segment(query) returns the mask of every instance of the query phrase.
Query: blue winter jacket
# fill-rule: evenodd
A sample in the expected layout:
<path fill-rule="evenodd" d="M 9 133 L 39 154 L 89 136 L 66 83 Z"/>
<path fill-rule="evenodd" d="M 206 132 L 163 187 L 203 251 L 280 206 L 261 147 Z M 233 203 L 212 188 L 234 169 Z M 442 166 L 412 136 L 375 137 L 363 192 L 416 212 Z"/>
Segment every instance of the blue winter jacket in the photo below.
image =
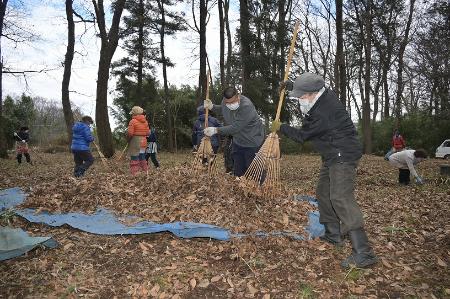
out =
<path fill-rule="evenodd" d="M 193 145 L 199 145 L 204 135 L 203 133 L 205 117 L 203 106 L 201 106 L 197 109 L 199 116 L 198 118 L 194 124 L 192 135 L 192 141 Z M 211 127 L 220 127 L 222 126 L 217 119 L 209 115 L 208 116 L 208 126 Z M 218 134 L 211 136 L 211 145 L 214 147 L 219 147 L 220 143 L 219 136 Z"/>
<path fill-rule="evenodd" d="M 73 133 L 72 138 L 72 142 L 71 149 L 74 151 L 85 151 L 90 150 L 89 145 L 90 142 L 94 141 L 94 138 L 91 133 L 90 129 L 88 125 L 82 122 L 76 122 L 73 127 L 72 130 Z"/>

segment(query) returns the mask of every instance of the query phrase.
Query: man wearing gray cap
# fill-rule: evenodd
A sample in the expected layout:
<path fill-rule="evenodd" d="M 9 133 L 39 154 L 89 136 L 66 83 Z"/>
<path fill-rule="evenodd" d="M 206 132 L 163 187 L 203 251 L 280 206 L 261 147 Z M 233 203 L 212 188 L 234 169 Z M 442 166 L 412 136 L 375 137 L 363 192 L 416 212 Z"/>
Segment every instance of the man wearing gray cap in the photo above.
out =
<path fill-rule="evenodd" d="M 309 73 L 304 73 L 297 78 L 294 83 L 283 83 L 289 91 L 289 97 L 298 99 L 302 112 L 305 116 L 301 128 L 295 128 L 277 121 L 272 122 L 272 133 L 279 130 L 286 136 L 300 143 L 311 140 L 316 151 L 321 154 L 322 162 L 316 193 L 319 205 L 320 221 L 325 227 L 325 235 L 321 239 L 335 245 L 341 246 L 343 242 L 342 237 L 347 234 L 352 244 L 352 254 L 341 263 L 343 267 L 347 268 L 354 264 L 358 267 L 365 267 L 376 263 L 377 259 L 369 243 L 364 229 L 363 216 L 354 196 L 356 169 L 358 162 L 362 155 L 362 150 L 355 127 L 346 110 L 333 91 L 326 87 L 323 78 L 315 74 Z"/>

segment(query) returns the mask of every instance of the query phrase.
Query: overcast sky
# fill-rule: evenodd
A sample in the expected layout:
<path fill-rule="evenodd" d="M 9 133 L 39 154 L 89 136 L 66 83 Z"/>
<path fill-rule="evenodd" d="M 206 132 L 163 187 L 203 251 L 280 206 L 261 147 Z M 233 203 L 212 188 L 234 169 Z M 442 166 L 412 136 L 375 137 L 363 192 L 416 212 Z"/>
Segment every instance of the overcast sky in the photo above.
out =
<path fill-rule="evenodd" d="M 25 14 L 21 18 L 21 25 L 33 31 L 39 38 L 33 42 L 16 44 L 4 38 L 2 40 L 2 53 L 5 66 L 13 70 L 31 70 L 52 69 L 46 73 L 27 75 L 26 79 L 22 76 L 15 77 L 10 75 L 3 75 L 3 95 L 19 95 L 23 93 L 33 96 L 38 96 L 59 102 L 61 97 L 61 85 L 63 70 L 62 64 L 66 50 L 67 40 L 67 30 L 64 1 L 60 0 L 24 0 Z M 83 113 L 95 116 L 95 102 L 96 84 L 100 42 L 92 28 L 80 39 L 80 35 L 84 30 L 84 25 L 78 24 L 76 28 L 76 52 L 72 68 L 72 75 L 70 83 L 71 100 L 82 109 Z M 194 61 L 194 55 L 199 51 L 196 43 L 198 34 L 190 30 L 168 39 L 166 43 L 166 54 L 175 63 L 175 67 L 168 69 L 168 79 L 170 84 L 179 86 L 183 84 L 196 85 L 198 80 L 198 61 Z M 213 75 L 218 73 L 219 51 L 219 31 L 217 5 L 211 11 L 211 17 L 207 29 L 207 50 L 212 69 Z M 189 23 L 193 25 L 190 2 L 178 5 L 177 10 L 185 12 Z M 230 18 L 233 37 L 238 21 L 238 12 L 236 8 L 230 8 Z M 126 54 L 122 49 L 118 47 L 112 61 L 118 60 Z M 115 79 L 111 77 L 108 90 L 114 91 Z M 162 82 L 162 71 L 157 67 L 156 78 Z M 109 95 L 108 102 L 111 106 L 113 96 Z M 14 0 L 10 3 L 14 4 Z"/>

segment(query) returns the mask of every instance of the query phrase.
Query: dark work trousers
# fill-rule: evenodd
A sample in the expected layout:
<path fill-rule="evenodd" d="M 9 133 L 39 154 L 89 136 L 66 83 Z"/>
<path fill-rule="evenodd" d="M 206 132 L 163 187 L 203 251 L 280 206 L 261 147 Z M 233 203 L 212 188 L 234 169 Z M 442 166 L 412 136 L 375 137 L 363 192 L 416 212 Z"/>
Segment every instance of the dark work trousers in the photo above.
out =
<path fill-rule="evenodd" d="M 401 184 L 405 185 L 409 185 L 410 181 L 410 170 L 408 169 L 399 169 L 399 173 L 398 182 Z"/>
<path fill-rule="evenodd" d="M 93 164 L 94 160 L 94 159 L 90 151 L 77 151 L 73 150 L 72 152 L 74 156 L 75 167 L 74 168 L 74 175 L 75 177 L 79 177 L 83 176 L 87 169 Z"/>
<path fill-rule="evenodd" d="M 232 140 L 233 140 L 231 136 L 227 136 L 226 139 L 224 146 L 223 157 L 224 155 L 224 164 L 226 172 L 227 173 L 232 173 L 233 171 L 233 167 L 232 148 Z"/>
<path fill-rule="evenodd" d="M 25 153 L 23 154 L 25 157 L 27 162 L 31 164 L 31 158 L 29 153 Z M 18 153 L 20 154 L 17 154 L 16 158 L 19 164 L 21 164 L 22 160 L 22 153 Z"/>
<path fill-rule="evenodd" d="M 148 162 L 149 158 L 150 158 L 155 168 L 158 168 L 160 166 L 158 161 L 156 157 L 156 153 L 146 153 L 145 156 L 146 161 Z"/>
<path fill-rule="evenodd" d="M 232 147 L 232 151 L 233 165 L 234 175 L 238 177 L 243 176 L 253 160 L 260 147 L 244 147 L 240 146 L 235 143 L 233 143 Z"/>
<path fill-rule="evenodd" d="M 320 223 L 340 223 L 341 227 L 341 233 L 345 234 L 349 231 L 363 227 L 363 218 L 362 213 L 355 199 L 354 194 L 357 161 L 352 162 L 341 162 L 328 166 L 323 165 L 320 171 L 319 180 L 316 191 L 318 202 L 318 206 L 320 214 Z"/>

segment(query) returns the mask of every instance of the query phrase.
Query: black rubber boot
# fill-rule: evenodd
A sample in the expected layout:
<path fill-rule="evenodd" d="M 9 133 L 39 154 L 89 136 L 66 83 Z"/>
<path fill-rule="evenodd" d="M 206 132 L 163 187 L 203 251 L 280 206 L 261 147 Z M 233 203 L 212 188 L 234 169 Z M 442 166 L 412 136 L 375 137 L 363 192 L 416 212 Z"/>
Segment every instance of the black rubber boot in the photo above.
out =
<path fill-rule="evenodd" d="M 359 268 L 363 268 L 376 263 L 378 260 L 372 249 L 369 244 L 367 236 L 363 228 L 358 229 L 350 231 L 349 230 L 348 235 L 352 245 L 352 254 L 340 263 L 342 267 L 347 268 L 354 266 Z"/>
<path fill-rule="evenodd" d="M 22 160 L 22 154 L 17 154 L 16 158 L 18 162 L 18 164 L 21 164 Z"/>
<path fill-rule="evenodd" d="M 320 237 L 320 239 L 329 243 L 337 246 L 341 246 L 343 245 L 343 241 L 341 235 L 340 228 L 340 224 L 337 222 L 331 222 L 329 223 L 322 223 L 325 227 L 325 235 Z"/>

